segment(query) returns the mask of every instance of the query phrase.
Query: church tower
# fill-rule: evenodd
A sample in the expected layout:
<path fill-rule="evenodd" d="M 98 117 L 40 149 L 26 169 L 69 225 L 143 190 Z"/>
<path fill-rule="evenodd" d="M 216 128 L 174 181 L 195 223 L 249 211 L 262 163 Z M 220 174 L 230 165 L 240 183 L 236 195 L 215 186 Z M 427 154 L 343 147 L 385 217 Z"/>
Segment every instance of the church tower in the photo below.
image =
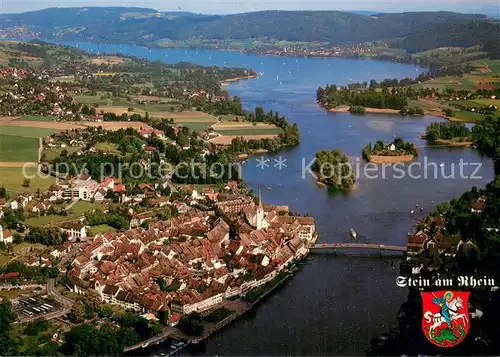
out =
<path fill-rule="evenodd" d="M 256 226 L 258 230 L 259 230 L 263 228 L 264 212 L 262 201 L 261 188 L 259 185 L 259 203 L 257 208 L 256 217 Z"/>

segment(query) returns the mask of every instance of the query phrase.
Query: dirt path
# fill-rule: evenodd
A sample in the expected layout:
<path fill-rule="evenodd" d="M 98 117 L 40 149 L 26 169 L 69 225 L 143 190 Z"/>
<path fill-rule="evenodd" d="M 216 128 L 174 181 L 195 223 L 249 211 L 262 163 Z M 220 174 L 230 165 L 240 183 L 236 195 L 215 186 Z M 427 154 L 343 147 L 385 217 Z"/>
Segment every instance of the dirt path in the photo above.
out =
<path fill-rule="evenodd" d="M 0 162 L 0 168 L 20 168 L 25 167 L 23 166 L 27 164 L 27 162 Z M 35 163 L 34 163 L 35 165 L 37 164 Z"/>

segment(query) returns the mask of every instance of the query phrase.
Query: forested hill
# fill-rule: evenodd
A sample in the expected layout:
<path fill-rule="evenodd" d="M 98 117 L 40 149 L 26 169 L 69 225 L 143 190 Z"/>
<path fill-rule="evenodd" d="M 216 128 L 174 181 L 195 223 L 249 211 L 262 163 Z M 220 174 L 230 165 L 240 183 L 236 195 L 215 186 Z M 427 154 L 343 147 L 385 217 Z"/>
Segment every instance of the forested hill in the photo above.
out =
<path fill-rule="evenodd" d="M 415 43 L 432 31 L 432 48 L 449 44 L 459 38 L 465 46 L 481 44 L 482 37 L 466 35 L 466 31 L 470 31 L 470 23 L 474 21 L 477 32 L 491 34 L 495 29 L 494 24 L 487 20 L 484 15 L 464 14 L 449 12 L 418 12 L 408 13 L 367 15 L 333 11 L 265 11 L 221 16 L 200 15 L 189 13 L 162 13 L 152 9 L 116 7 L 54 8 L 19 14 L 3 14 L 0 19 L 0 35 L 4 38 L 23 37 L 31 37 L 54 40 L 71 40 L 142 44 L 152 44 L 160 40 L 186 41 L 195 39 L 234 40 L 246 40 L 250 39 L 319 42 L 328 42 L 332 45 L 343 45 L 385 39 L 401 39 L 399 46 L 415 47 Z M 448 36 L 449 27 L 457 34 L 453 37 Z M 430 47 L 417 44 L 418 49 Z M 447 33 L 444 38 L 438 29 Z"/>

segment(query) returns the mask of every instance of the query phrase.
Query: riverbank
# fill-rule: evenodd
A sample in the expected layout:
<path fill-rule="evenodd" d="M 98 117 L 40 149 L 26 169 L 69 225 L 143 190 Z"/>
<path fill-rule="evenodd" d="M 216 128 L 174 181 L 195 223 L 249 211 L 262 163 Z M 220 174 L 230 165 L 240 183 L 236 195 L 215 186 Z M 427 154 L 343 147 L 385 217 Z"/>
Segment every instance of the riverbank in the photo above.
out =
<path fill-rule="evenodd" d="M 377 155 L 371 155 L 370 158 L 369 162 L 371 162 L 377 164 L 384 164 L 401 163 L 408 162 L 414 160 L 415 157 L 412 155 L 397 155 L 393 156 Z"/>
<path fill-rule="evenodd" d="M 175 327 L 167 326 L 164 327 L 162 333 L 145 341 L 143 341 L 136 345 L 125 348 L 124 352 L 129 353 L 151 347 L 163 343 L 170 338 L 185 341 L 184 345 L 175 350 L 175 354 L 179 352 L 190 344 L 198 344 L 224 328 L 256 307 L 259 303 L 273 292 L 287 280 L 292 277 L 297 270 L 286 271 L 282 277 L 278 276 L 269 282 L 277 281 L 269 287 L 253 302 L 246 301 L 242 299 L 225 301 L 221 307 L 230 309 L 233 313 L 217 323 L 207 325 L 201 336 L 191 336 L 184 333 Z"/>
<path fill-rule="evenodd" d="M 232 83 L 237 82 L 241 80 L 243 80 L 257 78 L 262 73 L 259 73 L 255 75 L 242 76 L 228 79 L 220 82 L 220 85 L 223 86 L 227 86 L 231 84 Z"/>
<path fill-rule="evenodd" d="M 235 313 L 222 320 L 216 324 L 212 328 L 205 330 L 201 337 L 189 339 L 189 343 L 193 343 L 195 344 L 201 342 L 230 324 L 238 318 L 242 316 L 250 311 L 254 308 L 266 297 L 279 287 L 280 285 L 293 276 L 293 274 L 288 272 L 274 284 L 269 288 L 255 301 L 251 303 L 241 300 L 236 302 L 243 302 L 247 304 L 247 307 L 240 309 Z"/>
<path fill-rule="evenodd" d="M 269 153 L 269 151 L 265 149 L 256 149 L 258 150 L 254 150 L 249 153 L 239 154 L 234 158 L 237 160 L 245 160 L 249 158 L 249 157 L 253 155 Z"/>

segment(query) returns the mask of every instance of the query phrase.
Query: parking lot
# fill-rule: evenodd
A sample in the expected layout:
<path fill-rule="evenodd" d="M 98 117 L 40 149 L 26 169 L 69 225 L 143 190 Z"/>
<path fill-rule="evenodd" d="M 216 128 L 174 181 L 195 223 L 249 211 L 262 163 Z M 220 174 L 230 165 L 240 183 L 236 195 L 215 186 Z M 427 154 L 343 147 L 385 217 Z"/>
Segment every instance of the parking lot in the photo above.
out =
<path fill-rule="evenodd" d="M 51 300 L 50 301 L 39 297 L 31 297 L 29 298 L 24 298 L 17 301 L 14 305 L 14 309 L 18 316 L 20 320 L 28 319 L 39 316 L 43 316 L 56 311 L 60 309 L 60 304 L 55 301 Z"/>

